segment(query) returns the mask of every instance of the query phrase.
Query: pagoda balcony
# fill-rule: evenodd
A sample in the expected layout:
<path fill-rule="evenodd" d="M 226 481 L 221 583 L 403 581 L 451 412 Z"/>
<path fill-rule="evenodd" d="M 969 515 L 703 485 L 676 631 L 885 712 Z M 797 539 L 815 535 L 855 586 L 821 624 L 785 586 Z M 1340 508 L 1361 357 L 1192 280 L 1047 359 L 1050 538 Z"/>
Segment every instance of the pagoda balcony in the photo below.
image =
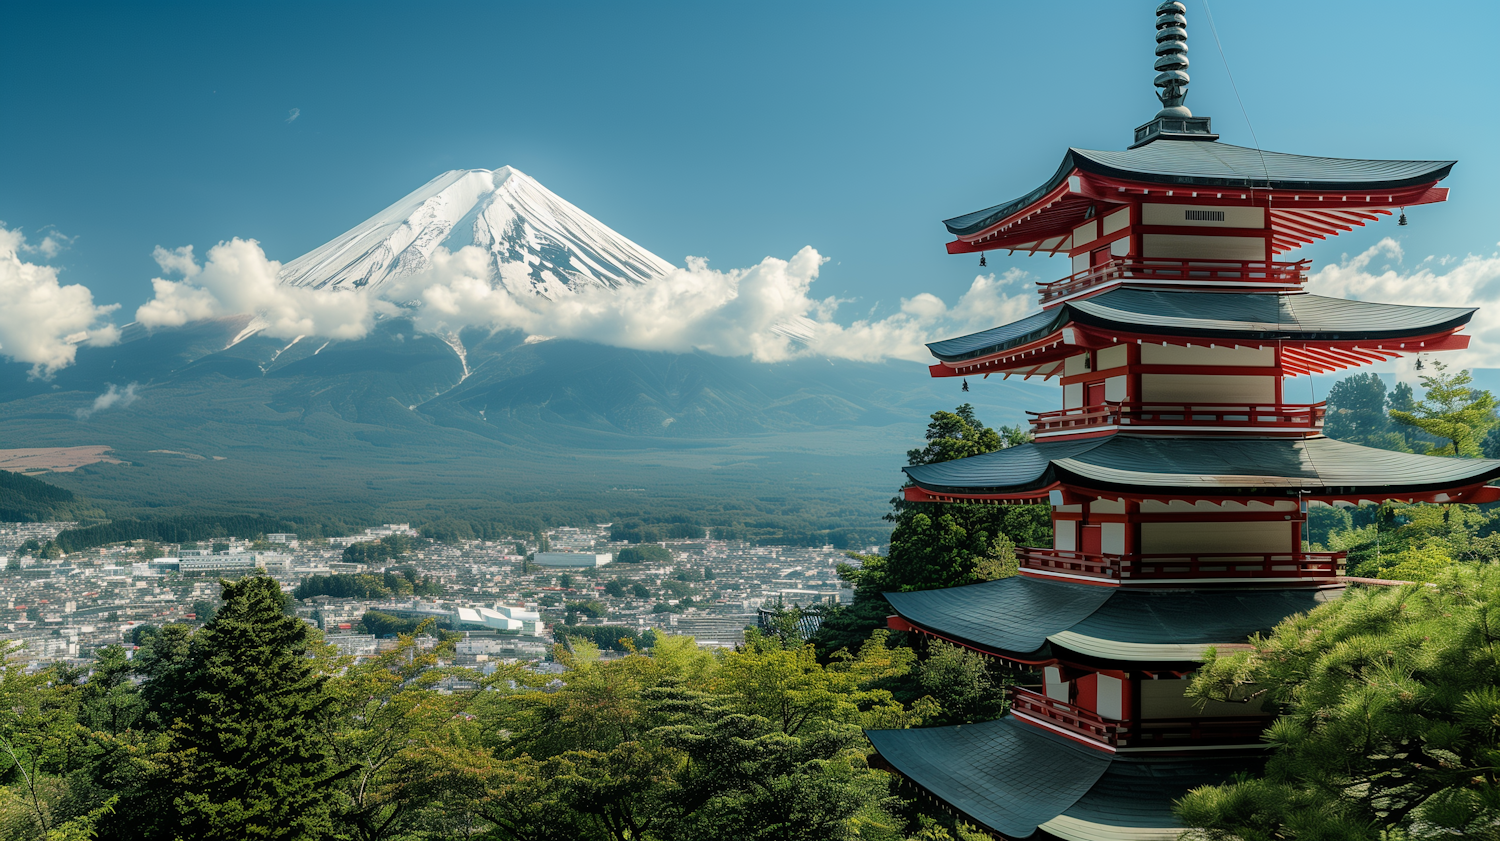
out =
<path fill-rule="evenodd" d="M 1044 548 L 1023 548 L 1018 550 L 1019 567 L 1024 572 L 1071 579 L 1094 579 L 1115 584 L 1148 583 L 1172 581 L 1201 581 L 1205 582 L 1274 579 L 1330 580 L 1344 574 L 1346 552 L 1328 552 L 1159 554 L 1108 554 Z"/>
<path fill-rule="evenodd" d="M 1107 403 L 1097 405 L 1030 414 L 1033 435 L 1041 440 L 1106 431 L 1122 431 L 1142 433 L 1221 432 L 1307 436 L 1321 432 L 1326 414 L 1325 403 L 1260 405 L 1203 403 L 1199 404 L 1176 404 L 1131 402 Z"/>
<path fill-rule="evenodd" d="M 1262 732 L 1272 719 L 1262 716 L 1185 718 L 1181 719 L 1154 719 L 1131 721 L 1111 721 L 1077 705 L 1058 701 L 1030 689 L 1014 686 L 1010 688 L 1012 711 L 1019 717 L 1081 740 L 1111 749 L 1160 750 L 1206 745 L 1258 745 Z"/>
<path fill-rule="evenodd" d="M 1038 282 L 1041 304 L 1046 307 L 1090 291 L 1125 284 L 1158 287 L 1193 286 L 1202 284 L 1272 292 L 1299 289 L 1307 280 L 1308 260 L 1293 262 L 1115 257 L 1106 262 L 1052 282 Z"/>

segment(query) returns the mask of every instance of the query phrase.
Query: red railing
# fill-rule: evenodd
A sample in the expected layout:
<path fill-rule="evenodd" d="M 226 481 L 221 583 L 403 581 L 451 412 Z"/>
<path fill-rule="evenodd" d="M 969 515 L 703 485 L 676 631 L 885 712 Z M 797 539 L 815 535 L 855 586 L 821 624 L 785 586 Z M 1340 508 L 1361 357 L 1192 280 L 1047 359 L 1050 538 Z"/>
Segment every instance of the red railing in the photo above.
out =
<path fill-rule="evenodd" d="M 1107 745 L 1118 746 L 1122 736 L 1130 729 L 1126 723 L 1106 721 L 1096 714 L 1068 703 L 1056 701 L 1036 692 L 1019 687 L 1010 687 L 1012 709 L 1039 719 L 1072 733 Z"/>
<path fill-rule="evenodd" d="M 1011 687 L 1011 704 L 1014 711 L 1043 721 L 1050 725 L 1082 738 L 1113 747 L 1152 747 L 1169 748 L 1181 745 L 1212 744 L 1256 744 L 1271 718 L 1253 716 L 1112 722 L 1070 703 L 1056 701 L 1034 691 L 1018 687 Z"/>
<path fill-rule="evenodd" d="M 1345 552 L 1145 554 L 1090 554 L 1078 551 L 1042 548 L 1023 548 L 1018 551 L 1021 569 L 1077 575 L 1122 582 L 1168 579 L 1198 579 L 1202 580 L 1272 578 L 1332 579 L 1344 573 Z"/>
<path fill-rule="evenodd" d="M 1231 286 L 1264 287 L 1298 286 L 1306 282 L 1310 261 L 1287 262 L 1275 261 L 1192 260 L 1125 257 L 1115 257 L 1106 263 L 1083 270 L 1055 281 L 1038 283 L 1042 305 L 1071 296 L 1090 288 L 1118 281 L 1139 282 L 1146 286 L 1154 282 L 1169 285 L 1205 281 Z"/>
<path fill-rule="evenodd" d="M 1038 435 L 1085 431 L 1111 427 L 1141 431 L 1151 427 L 1167 427 L 1174 430 L 1184 427 L 1204 425 L 1253 430 L 1258 433 L 1274 432 L 1305 433 L 1321 429 L 1326 413 L 1325 403 L 1264 405 L 1250 404 L 1174 404 L 1137 402 L 1107 404 L 1037 413 L 1031 411 L 1033 432 Z"/>

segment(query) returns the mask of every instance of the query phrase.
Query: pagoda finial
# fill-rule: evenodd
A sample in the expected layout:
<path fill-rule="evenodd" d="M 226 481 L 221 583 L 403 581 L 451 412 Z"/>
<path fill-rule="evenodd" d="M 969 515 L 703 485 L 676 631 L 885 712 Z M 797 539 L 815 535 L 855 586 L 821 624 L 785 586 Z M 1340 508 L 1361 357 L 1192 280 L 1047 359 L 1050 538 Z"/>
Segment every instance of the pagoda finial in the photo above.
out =
<path fill-rule="evenodd" d="M 1155 87 L 1159 88 L 1157 95 L 1163 106 L 1157 117 L 1191 117 L 1191 112 L 1184 104 L 1190 79 L 1186 69 L 1189 65 L 1185 11 L 1184 3 L 1169 0 L 1157 6 L 1155 62 L 1154 67 L 1158 72 L 1154 80 Z"/>

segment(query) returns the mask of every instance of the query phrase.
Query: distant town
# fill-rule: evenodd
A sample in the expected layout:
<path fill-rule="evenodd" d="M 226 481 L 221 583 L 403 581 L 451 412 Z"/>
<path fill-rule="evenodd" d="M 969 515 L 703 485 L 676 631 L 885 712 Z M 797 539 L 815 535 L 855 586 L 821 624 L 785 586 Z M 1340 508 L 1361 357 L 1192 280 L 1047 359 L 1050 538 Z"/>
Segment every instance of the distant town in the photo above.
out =
<path fill-rule="evenodd" d="M 408 523 L 389 524 L 352 536 L 302 541 L 296 534 L 269 534 L 255 540 L 228 538 L 197 544 L 121 543 L 49 558 L 40 550 L 73 522 L 0 523 L 0 566 L 5 583 L 0 601 L 0 638 L 25 644 L 19 656 L 34 666 L 63 660 L 87 664 L 103 646 L 122 645 L 132 651 L 136 629 L 176 622 L 203 623 L 217 606 L 220 579 L 261 573 L 276 578 L 300 618 L 320 629 L 342 654 L 365 659 L 395 647 L 397 632 L 420 627 L 462 634 L 455 647 L 459 665 L 548 659 L 559 628 L 627 628 L 638 637 L 648 632 L 695 637 L 700 646 L 734 646 L 774 608 L 851 602 L 852 593 L 836 574 L 839 563 L 858 563 L 832 547 L 761 546 L 735 541 L 687 538 L 644 547 L 610 540 L 610 523 L 588 528 L 562 528 L 501 540 L 446 543 L 421 537 Z M 352 597 L 328 594 L 329 583 L 354 581 L 376 591 Z M 394 588 L 378 584 L 399 578 Z"/>

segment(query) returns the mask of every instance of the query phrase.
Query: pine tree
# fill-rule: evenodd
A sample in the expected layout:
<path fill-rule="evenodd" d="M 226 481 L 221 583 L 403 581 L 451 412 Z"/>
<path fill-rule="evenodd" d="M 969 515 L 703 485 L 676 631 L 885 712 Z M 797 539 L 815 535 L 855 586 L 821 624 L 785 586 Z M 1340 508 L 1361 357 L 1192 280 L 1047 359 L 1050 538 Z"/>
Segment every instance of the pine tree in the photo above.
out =
<path fill-rule="evenodd" d="M 1427 454 L 1475 457 L 1480 455 L 1480 445 L 1488 429 L 1496 424 L 1496 400 L 1488 391 L 1472 389 L 1472 377 L 1467 369 L 1451 375 L 1443 363 L 1433 362 L 1435 374 L 1421 376 L 1425 393 L 1423 399 L 1413 404 L 1409 410 L 1392 410 L 1389 415 L 1397 423 L 1417 428 L 1440 439 L 1440 443 L 1429 450 Z"/>
<path fill-rule="evenodd" d="M 333 826 L 329 815 L 330 785 L 344 774 L 332 761 L 321 734 L 333 700 L 325 684 L 328 678 L 308 655 L 313 643 L 308 625 L 283 611 L 285 598 L 273 578 L 256 576 L 223 584 L 221 610 L 193 639 L 181 693 L 182 713 L 172 725 L 170 751 L 158 757 L 158 768 L 167 774 L 175 814 L 162 815 L 155 837 L 270 839 L 296 841 L 331 837 Z"/>

